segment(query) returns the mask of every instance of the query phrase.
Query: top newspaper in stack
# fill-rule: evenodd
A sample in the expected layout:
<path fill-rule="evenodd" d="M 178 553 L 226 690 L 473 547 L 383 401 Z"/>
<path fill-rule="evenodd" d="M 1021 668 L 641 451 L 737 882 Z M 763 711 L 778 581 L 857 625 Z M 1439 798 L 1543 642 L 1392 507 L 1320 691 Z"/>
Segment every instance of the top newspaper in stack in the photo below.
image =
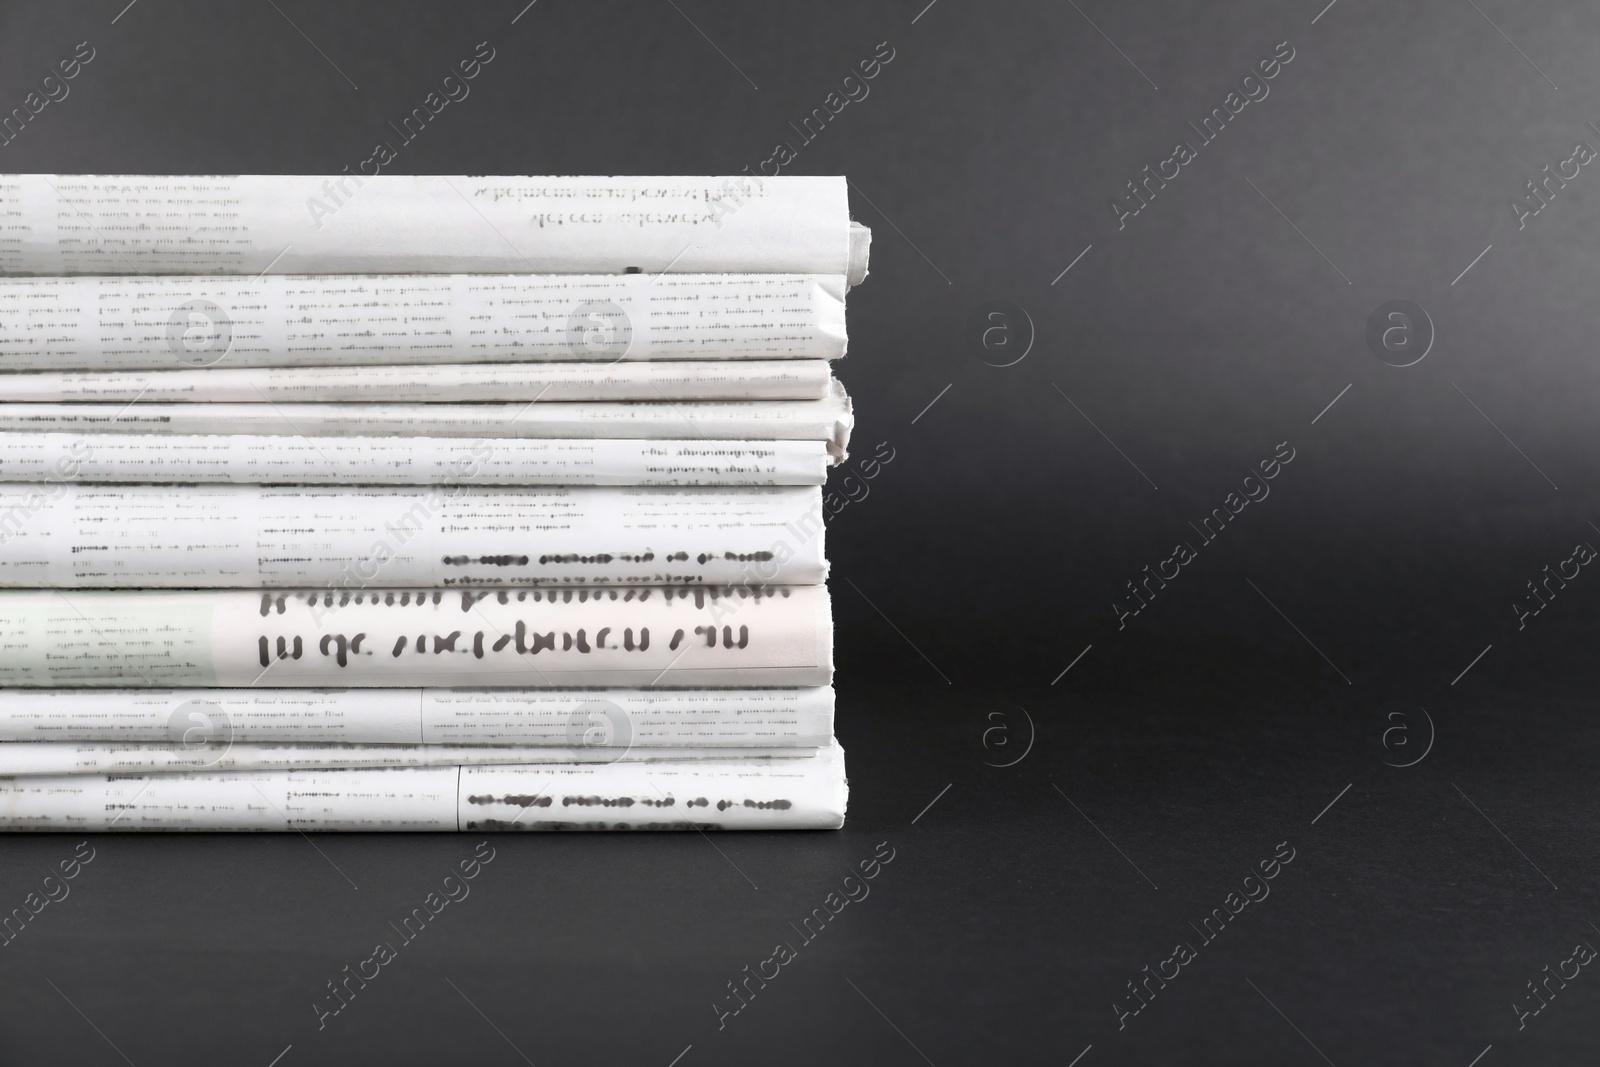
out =
<path fill-rule="evenodd" d="M 766 177 L 186 176 L 18 175 L 0 179 L 0 203 L 10 220 L 0 248 L 0 273 L 24 275 L 393 274 L 517 273 L 553 274 L 706 273 L 844 275 L 852 285 L 865 277 L 868 237 L 850 223 L 844 177 Z"/>

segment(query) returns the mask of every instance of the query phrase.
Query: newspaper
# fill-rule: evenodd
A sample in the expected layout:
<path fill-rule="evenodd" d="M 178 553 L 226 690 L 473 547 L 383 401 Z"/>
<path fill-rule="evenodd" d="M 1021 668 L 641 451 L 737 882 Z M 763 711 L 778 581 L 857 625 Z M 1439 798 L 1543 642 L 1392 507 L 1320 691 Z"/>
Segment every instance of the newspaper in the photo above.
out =
<path fill-rule="evenodd" d="M 521 688 L 596 687 L 826 686 L 832 679 L 832 623 L 825 586 L 699 586 L 679 588 L 463 591 L 374 589 L 351 591 L 0 591 L 0 686 L 39 687 L 356 687 L 504 686 Z"/>
<path fill-rule="evenodd" d="M 396 437 L 297 437 L 237 434 L 204 436 L 153 434 L 0 432 L 0 481 L 47 484 L 46 494 L 69 482 L 118 483 L 227 483 L 269 485 L 367 485 L 592 486 L 823 485 L 828 467 L 840 461 L 822 440 L 607 440 Z"/>
<path fill-rule="evenodd" d="M 0 177 L 0 207 L 9 219 L 0 256 L 0 273 L 23 275 L 420 273 L 651 274 L 662 273 L 796 273 L 865 276 L 865 242 L 852 236 L 844 177 L 623 177 L 280 175 L 195 176 L 26 174 Z"/>
<path fill-rule="evenodd" d="M 493 745 L 601 747 L 612 751 L 661 747 L 821 747 L 831 743 L 835 692 L 829 687 L 773 689 L 549 689 L 0 689 L 0 742 L 53 742 L 227 744 Z"/>
<path fill-rule="evenodd" d="M 232 367 L 174 370 L 0 374 L 0 399 L 12 402 L 146 403 L 200 402 L 211 403 L 380 402 L 385 403 L 515 401 L 520 402 L 734 400 L 824 400 L 832 390 L 828 362 L 820 359 L 629 363 L 427 364 L 395 366 L 242 368 Z"/>
<path fill-rule="evenodd" d="M 415 745 L 204 743 L 187 744 L 179 742 L 148 744 L 106 743 L 18 742 L 0 745 L 0 778 L 67 775 L 158 774 L 243 771 L 280 771 L 409 767 L 524 766 L 551 764 L 684 761 L 712 759 L 772 760 L 807 758 L 810 748 L 665 748 L 611 749 L 597 746 Z"/>
<path fill-rule="evenodd" d="M 843 825 L 848 793 L 842 749 L 834 745 L 797 759 L 681 761 L 386 769 L 240 772 L 154 775 L 82 775 L 0 778 L 0 828 L 13 831 L 374 831 L 709 830 L 835 829 Z"/>
<path fill-rule="evenodd" d="M 828 399 L 812 401 L 759 400 L 731 401 L 456 404 L 236 403 L 181 404 L 0 404 L 0 432 L 283 436 L 314 437 L 542 438 L 619 440 L 664 439 L 824 441 L 833 455 L 843 457 L 853 423 L 850 402 L 836 383 Z"/>
<path fill-rule="evenodd" d="M 0 484 L 0 588 L 242 588 L 319 587 L 351 592 L 367 585 L 468 588 L 720 584 L 818 584 L 827 577 L 821 490 L 815 487 L 665 488 L 367 488 L 149 485 L 103 486 Z"/>
<path fill-rule="evenodd" d="M 522 274 L 209 277 L 82 277 L 0 278 L 0 371 L 33 371 L 427 364 L 479 364 L 492 362 L 832 359 L 845 355 L 845 279 L 837 275 L 636 275 L 536 277 Z M 17 242 L 0 238 L 0 263 Z"/>

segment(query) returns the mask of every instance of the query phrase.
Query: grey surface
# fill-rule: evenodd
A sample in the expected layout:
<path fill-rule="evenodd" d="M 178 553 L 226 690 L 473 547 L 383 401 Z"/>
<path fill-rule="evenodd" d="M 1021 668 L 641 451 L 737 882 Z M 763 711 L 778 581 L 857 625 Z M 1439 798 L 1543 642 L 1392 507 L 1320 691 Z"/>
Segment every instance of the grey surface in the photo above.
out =
<path fill-rule="evenodd" d="M 872 277 L 850 297 L 851 355 L 839 368 L 856 401 L 858 456 L 886 440 L 895 457 L 869 481 L 834 482 L 854 496 L 829 529 L 839 630 L 839 717 L 853 780 L 850 824 L 836 835 L 501 838 L 475 886 L 320 1032 L 312 1001 L 477 844 L 469 838 L 102 837 L 71 891 L 2 950 L 4 1063 L 523 1063 L 1060 1063 L 1113 1063 L 1558 1064 L 1592 1062 L 1600 1043 L 1599 980 L 1585 970 L 1520 1030 L 1512 1004 L 1597 930 L 1594 671 L 1600 581 L 1585 569 L 1520 628 L 1512 603 L 1596 531 L 1596 170 L 1590 165 L 1519 231 L 1510 199 L 1595 133 L 1599 8 L 1575 2 L 1060 4 L 576 4 L 198 4 L 89 5 L 8 4 L 0 21 L 0 101 L 15 101 L 80 39 L 98 56 L 2 155 L 8 171 L 321 172 L 353 164 L 483 39 L 497 58 L 395 163 L 398 173 L 733 173 L 756 164 L 882 40 L 896 57 L 791 165 L 793 173 L 848 173 L 856 216 L 874 228 Z M 1122 230 L 1108 203 L 1285 40 L 1296 58 Z M 711 1005 L 726 990 L 885 840 L 895 861 L 722 1030 Z M 1124 629 L 1110 606 L 1286 440 L 1296 459 Z M 1395 368 L 1367 348 L 1367 318 L 1392 299 L 1424 307 L 1437 336 L 1422 362 Z M 1211 945 L 1189 931 L 1284 840 L 1297 856 Z M 6 839 L 0 906 L 18 905 L 74 840 Z M 1036 336 L 1025 359 L 975 343 L 971 316 L 998 299 L 1025 308 Z M 1120 1031 L 1113 1002 L 1186 939 L 1199 955 Z"/>

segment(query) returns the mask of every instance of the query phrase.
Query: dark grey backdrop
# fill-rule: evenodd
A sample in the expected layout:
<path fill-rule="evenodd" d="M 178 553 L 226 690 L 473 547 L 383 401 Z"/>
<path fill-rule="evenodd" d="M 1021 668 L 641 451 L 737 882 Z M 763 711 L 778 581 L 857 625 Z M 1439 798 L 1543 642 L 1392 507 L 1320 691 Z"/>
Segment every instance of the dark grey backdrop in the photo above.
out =
<path fill-rule="evenodd" d="M 1539 1011 L 1526 983 L 1565 968 L 1580 941 L 1600 946 L 1593 687 L 1600 579 L 1572 558 L 1579 543 L 1596 544 L 1596 257 L 1600 172 L 1569 160 L 1600 117 L 1599 8 L 1573 0 L 997 4 L 955 0 L 757 6 L 701 0 L 438 4 L 100 0 L 75 5 L 7 3 L 0 18 L 0 112 L 86 39 L 96 58 L 0 157 L 5 171 L 317 173 L 353 164 L 482 40 L 496 58 L 395 164 L 408 173 L 735 173 L 757 163 L 884 41 L 895 57 L 788 169 L 851 177 L 853 212 L 875 230 L 872 278 L 850 297 L 851 356 L 838 367 L 857 403 L 859 456 L 886 442 L 893 461 L 857 475 L 829 533 L 839 640 L 839 724 L 853 785 L 849 827 L 833 834 L 505 837 L 473 890 L 320 1032 L 311 1003 L 474 846 L 459 837 L 103 837 L 72 891 L 0 951 L 0 1062 L 23 1063 L 619 1063 L 1013 1063 L 1542 1064 L 1592 1062 L 1600 1037 L 1600 977 L 1581 970 Z M 75 841 L 16 837 L 2 843 L 0 912 L 16 906 Z M 790 929 L 884 841 L 896 858 L 811 944 Z M 1409 368 L 1381 362 L 1366 340 L 1368 316 L 1391 299 L 1413 301 L 1411 341 L 1433 345 Z M 1120 230 L 1110 200 L 1183 138 L 1197 155 Z M 1284 842 L 1295 859 L 1209 944 L 1194 928 Z M 1191 130 L 1284 41 L 1294 55 L 1209 145 Z M 1295 456 L 1211 544 L 1193 528 L 1281 446 Z M 787 938 L 800 956 L 720 1029 L 713 1003 Z M 1136 617 L 1127 587 L 1183 543 L 1195 554 Z M 1196 953 L 1141 1011 L 1128 987 L 1182 941 Z M 1578 173 L 1520 222 L 1512 202 L 1546 165 Z M 971 322 L 998 299 L 1015 309 L 980 344 Z M 1538 615 L 1527 583 L 1565 569 Z"/>

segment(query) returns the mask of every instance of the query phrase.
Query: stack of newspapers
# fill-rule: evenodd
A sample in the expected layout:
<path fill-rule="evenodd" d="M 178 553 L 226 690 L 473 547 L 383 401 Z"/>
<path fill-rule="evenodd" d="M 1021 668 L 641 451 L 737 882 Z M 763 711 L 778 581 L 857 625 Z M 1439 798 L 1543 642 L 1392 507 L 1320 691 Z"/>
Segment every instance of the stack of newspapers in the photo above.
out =
<path fill-rule="evenodd" d="M 354 176 L 0 176 L 0 746 L 0 828 L 15 830 L 465 830 L 838 828 L 847 795 L 842 752 L 833 738 L 832 635 L 820 486 L 847 449 L 852 409 L 828 362 L 845 354 L 845 292 L 865 277 L 870 232 L 851 222 L 842 178 Z"/>

